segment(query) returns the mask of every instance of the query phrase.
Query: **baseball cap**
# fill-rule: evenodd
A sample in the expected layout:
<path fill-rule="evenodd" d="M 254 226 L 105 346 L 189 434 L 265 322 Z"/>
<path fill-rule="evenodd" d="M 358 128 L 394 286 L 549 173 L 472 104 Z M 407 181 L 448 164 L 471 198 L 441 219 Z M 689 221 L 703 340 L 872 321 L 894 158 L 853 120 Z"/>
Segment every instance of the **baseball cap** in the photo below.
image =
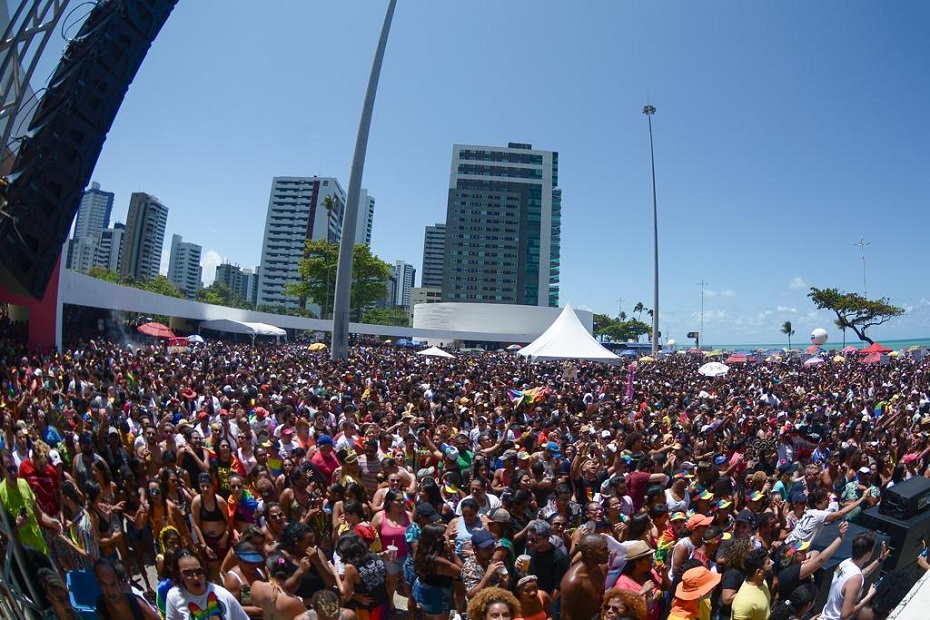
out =
<path fill-rule="evenodd" d="M 234 552 L 238 559 L 248 563 L 256 564 L 260 564 L 264 563 L 264 559 L 251 543 L 247 541 L 242 541 L 234 547 Z"/>
<path fill-rule="evenodd" d="M 50 449 L 48 453 L 49 462 L 53 467 L 63 463 L 63 461 L 58 450 L 54 449 Z"/>
<path fill-rule="evenodd" d="M 332 437 L 329 435 L 322 435 L 317 441 L 317 446 L 322 446 L 326 445 L 333 446 L 334 444 Z"/>
<path fill-rule="evenodd" d="M 429 520 L 434 523 L 440 520 L 440 516 L 433 505 L 426 502 L 417 503 L 415 510 L 416 514 Z"/>
<path fill-rule="evenodd" d="M 686 526 L 689 531 L 692 531 L 697 528 L 703 526 L 708 526 L 712 524 L 714 519 L 710 516 L 706 516 L 701 514 L 695 514 L 688 519 Z"/>
<path fill-rule="evenodd" d="M 551 453 L 552 457 L 561 457 L 561 452 L 559 444 L 553 441 L 551 441 L 546 444 L 546 450 Z"/>
<path fill-rule="evenodd" d="M 496 540 L 492 534 L 487 530 L 476 530 L 472 533 L 471 542 L 473 547 L 483 549 L 491 548 L 496 544 Z"/>
<path fill-rule="evenodd" d="M 755 527 L 755 516 L 752 511 L 744 507 L 738 514 L 735 519 L 736 523 L 741 521 L 747 523 L 752 527 Z"/>

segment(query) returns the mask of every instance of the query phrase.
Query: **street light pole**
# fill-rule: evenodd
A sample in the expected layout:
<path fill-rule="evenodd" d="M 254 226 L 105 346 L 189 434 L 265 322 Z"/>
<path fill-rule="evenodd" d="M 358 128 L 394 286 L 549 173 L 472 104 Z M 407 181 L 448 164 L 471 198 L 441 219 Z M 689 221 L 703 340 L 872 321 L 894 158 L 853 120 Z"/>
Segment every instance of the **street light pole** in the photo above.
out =
<path fill-rule="evenodd" d="M 866 271 L 866 265 L 865 246 L 870 245 L 870 242 L 865 242 L 863 237 L 860 237 L 860 240 L 853 244 L 860 247 L 861 251 L 862 264 L 863 278 L 863 293 L 865 298 L 869 297 L 867 294 Z"/>
<path fill-rule="evenodd" d="M 654 242 L 654 289 L 652 339 L 652 352 L 654 356 L 659 352 L 659 275 L 657 209 L 656 185 L 653 138 L 651 118 L 657 110 L 654 106 L 647 104 L 642 111 L 648 118 L 651 163 L 653 206 Z"/>
<path fill-rule="evenodd" d="M 701 288 L 701 305 L 700 324 L 699 339 L 703 339 L 704 335 L 704 330 L 703 326 L 704 318 L 704 288 L 708 283 L 702 280 L 698 284 Z"/>
<path fill-rule="evenodd" d="M 349 316 L 351 301 L 352 266 L 362 178 L 372 115 L 383 58 L 397 0 L 390 0 L 384 20 L 370 75 L 358 130 L 347 196 L 347 202 L 342 221 L 342 234 L 339 251 L 333 309 L 331 360 L 335 361 L 348 359 Z"/>

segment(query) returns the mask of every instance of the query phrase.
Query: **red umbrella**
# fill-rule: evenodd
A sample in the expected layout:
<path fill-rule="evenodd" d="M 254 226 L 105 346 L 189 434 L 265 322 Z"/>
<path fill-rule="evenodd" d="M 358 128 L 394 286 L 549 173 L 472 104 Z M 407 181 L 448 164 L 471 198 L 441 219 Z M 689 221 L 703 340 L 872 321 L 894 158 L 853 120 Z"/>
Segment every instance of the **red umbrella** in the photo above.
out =
<path fill-rule="evenodd" d="M 881 353 L 877 352 L 873 352 L 863 356 L 861 359 L 861 363 L 866 364 L 875 364 L 881 362 Z"/>
<path fill-rule="evenodd" d="M 730 356 L 724 361 L 728 364 L 737 363 L 745 363 L 747 360 L 747 356 L 744 354 L 734 354 Z"/>
<path fill-rule="evenodd" d="M 170 328 L 162 324 L 155 322 L 147 322 L 138 327 L 138 331 L 144 334 L 160 338 L 174 338 L 176 337 Z"/>
<path fill-rule="evenodd" d="M 862 349 L 859 353 L 863 355 L 867 355 L 873 353 L 889 353 L 893 350 L 886 347 L 877 342 L 872 344 L 868 348 Z"/>

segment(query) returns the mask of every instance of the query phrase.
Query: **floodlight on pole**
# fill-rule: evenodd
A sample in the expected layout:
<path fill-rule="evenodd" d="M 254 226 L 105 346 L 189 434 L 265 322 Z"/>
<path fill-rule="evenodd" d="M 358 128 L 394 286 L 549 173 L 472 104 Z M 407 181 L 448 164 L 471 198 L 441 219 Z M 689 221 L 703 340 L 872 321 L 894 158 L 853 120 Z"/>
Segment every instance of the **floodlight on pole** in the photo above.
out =
<path fill-rule="evenodd" d="M 657 354 L 659 350 L 659 275 L 658 240 L 656 183 L 655 170 L 653 136 L 651 118 L 655 113 L 657 109 L 653 106 L 648 104 L 643 107 L 642 113 L 647 115 L 649 131 L 652 181 L 653 209 L 654 257 L 654 290 L 653 313 L 652 340 L 652 351 L 653 355 Z"/>
<path fill-rule="evenodd" d="M 860 237 L 860 240 L 856 243 L 852 244 L 860 247 L 861 251 L 862 266 L 863 280 L 863 297 L 868 298 L 867 290 L 866 273 L 866 265 L 865 246 L 870 245 L 870 242 L 865 242 L 863 237 Z"/>

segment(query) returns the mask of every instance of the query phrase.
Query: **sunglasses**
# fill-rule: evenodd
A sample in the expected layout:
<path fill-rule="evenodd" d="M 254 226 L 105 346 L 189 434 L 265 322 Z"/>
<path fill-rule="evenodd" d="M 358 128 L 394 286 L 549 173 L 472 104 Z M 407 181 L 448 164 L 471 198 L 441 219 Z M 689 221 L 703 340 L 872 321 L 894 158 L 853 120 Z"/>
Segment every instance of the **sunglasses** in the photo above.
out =
<path fill-rule="evenodd" d="M 188 578 L 193 578 L 205 575 L 205 570 L 202 568 L 193 568 L 191 569 L 185 569 L 180 571 L 182 576 Z"/>
<path fill-rule="evenodd" d="M 161 492 L 160 489 L 152 488 L 149 489 L 149 494 L 154 496 L 156 495 L 160 495 Z"/>
<path fill-rule="evenodd" d="M 618 613 L 622 613 L 623 609 L 621 606 L 605 604 L 602 608 L 605 611 L 609 611 Z"/>

